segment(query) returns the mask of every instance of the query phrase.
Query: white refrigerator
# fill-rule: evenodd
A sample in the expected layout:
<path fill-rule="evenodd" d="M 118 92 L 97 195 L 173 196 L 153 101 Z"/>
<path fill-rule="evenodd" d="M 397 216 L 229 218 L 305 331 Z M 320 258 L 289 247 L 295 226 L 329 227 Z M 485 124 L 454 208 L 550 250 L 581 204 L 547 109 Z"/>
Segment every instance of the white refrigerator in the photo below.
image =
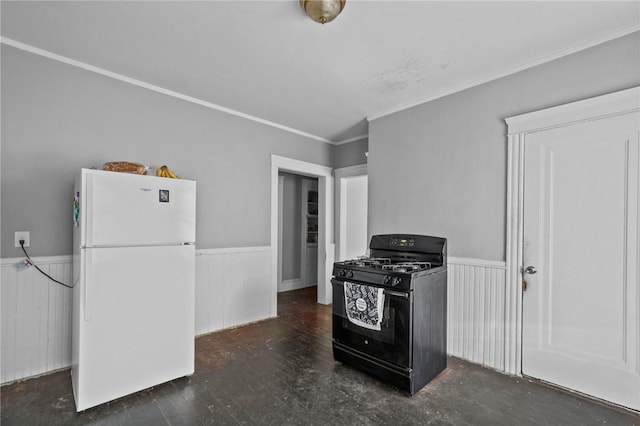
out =
<path fill-rule="evenodd" d="M 77 412 L 180 377 L 194 373 L 195 239 L 196 184 L 192 181 L 86 169 L 82 169 L 74 187 L 74 238 L 72 358 L 72 382 Z"/>

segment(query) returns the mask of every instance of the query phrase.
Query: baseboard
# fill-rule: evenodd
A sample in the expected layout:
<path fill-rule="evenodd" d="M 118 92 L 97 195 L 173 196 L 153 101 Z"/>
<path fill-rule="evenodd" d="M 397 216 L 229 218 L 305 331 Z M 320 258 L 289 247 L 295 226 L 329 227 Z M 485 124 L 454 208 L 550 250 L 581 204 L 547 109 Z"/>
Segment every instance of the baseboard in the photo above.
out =
<path fill-rule="evenodd" d="M 281 285 L 278 288 L 278 293 L 282 292 L 300 289 L 314 286 L 317 284 L 305 284 L 302 280 L 298 278 L 299 279 L 294 279 L 282 281 Z"/>

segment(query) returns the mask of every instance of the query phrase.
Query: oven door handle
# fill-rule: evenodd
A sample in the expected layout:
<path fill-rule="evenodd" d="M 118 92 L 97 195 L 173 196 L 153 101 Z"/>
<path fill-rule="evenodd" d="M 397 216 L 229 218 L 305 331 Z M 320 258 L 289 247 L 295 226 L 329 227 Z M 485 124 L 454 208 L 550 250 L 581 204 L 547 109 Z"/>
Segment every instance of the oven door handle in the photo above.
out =
<path fill-rule="evenodd" d="M 385 290 L 382 292 L 386 295 L 404 298 L 407 299 L 409 298 L 409 293 L 386 290 Z"/>

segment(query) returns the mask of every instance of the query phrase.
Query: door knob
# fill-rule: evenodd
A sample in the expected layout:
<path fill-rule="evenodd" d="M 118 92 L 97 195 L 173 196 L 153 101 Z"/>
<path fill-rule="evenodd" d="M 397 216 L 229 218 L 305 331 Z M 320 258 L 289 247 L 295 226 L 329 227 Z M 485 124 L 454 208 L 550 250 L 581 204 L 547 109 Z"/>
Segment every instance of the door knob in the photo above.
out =
<path fill-rule="evenodd" d="M 537 273 L 537 269 L 533 266 L 529 266 L 525 268 L 522 272 L 526 274 L 530 274 L 532 275 Z"/>

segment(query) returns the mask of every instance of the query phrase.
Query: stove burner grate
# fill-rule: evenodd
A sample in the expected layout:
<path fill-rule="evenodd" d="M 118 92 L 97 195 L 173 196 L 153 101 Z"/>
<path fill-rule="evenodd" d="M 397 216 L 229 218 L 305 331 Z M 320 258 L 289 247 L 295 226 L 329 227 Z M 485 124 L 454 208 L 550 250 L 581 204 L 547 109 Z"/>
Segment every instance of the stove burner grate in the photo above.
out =
<path fill-rule="evenodd" d="M 354 266 L 371 268 L 378 269 L 382 269 L 385 265 L 389 265 L 392 261 L 388 258 L 376 258 L 362 257 L 364 258 L 359 258 L 351 260 L 344 261 L 342 264 L 346 266 Z"/>
<path fill-rule="evenodd" d="M 338 263 L 342 266 L 351 266 L 376 269 L 394 272 L 399 272 L 408 273 L 426 270 L 432 268 L 432 264 L 429 262 L 421 262 L 417 261 L 392 263 L 391 258 L 378 258 L 363 257 L 355 259 L 348 260 Z"/>
<path fill-rule="evenodd" d="M 431 268 L 431 262 L 403 262 L 401 263 L 383 265 L 381 269 L 396 272 L 414 272 L 419 271 L 426 270 Z"/>

